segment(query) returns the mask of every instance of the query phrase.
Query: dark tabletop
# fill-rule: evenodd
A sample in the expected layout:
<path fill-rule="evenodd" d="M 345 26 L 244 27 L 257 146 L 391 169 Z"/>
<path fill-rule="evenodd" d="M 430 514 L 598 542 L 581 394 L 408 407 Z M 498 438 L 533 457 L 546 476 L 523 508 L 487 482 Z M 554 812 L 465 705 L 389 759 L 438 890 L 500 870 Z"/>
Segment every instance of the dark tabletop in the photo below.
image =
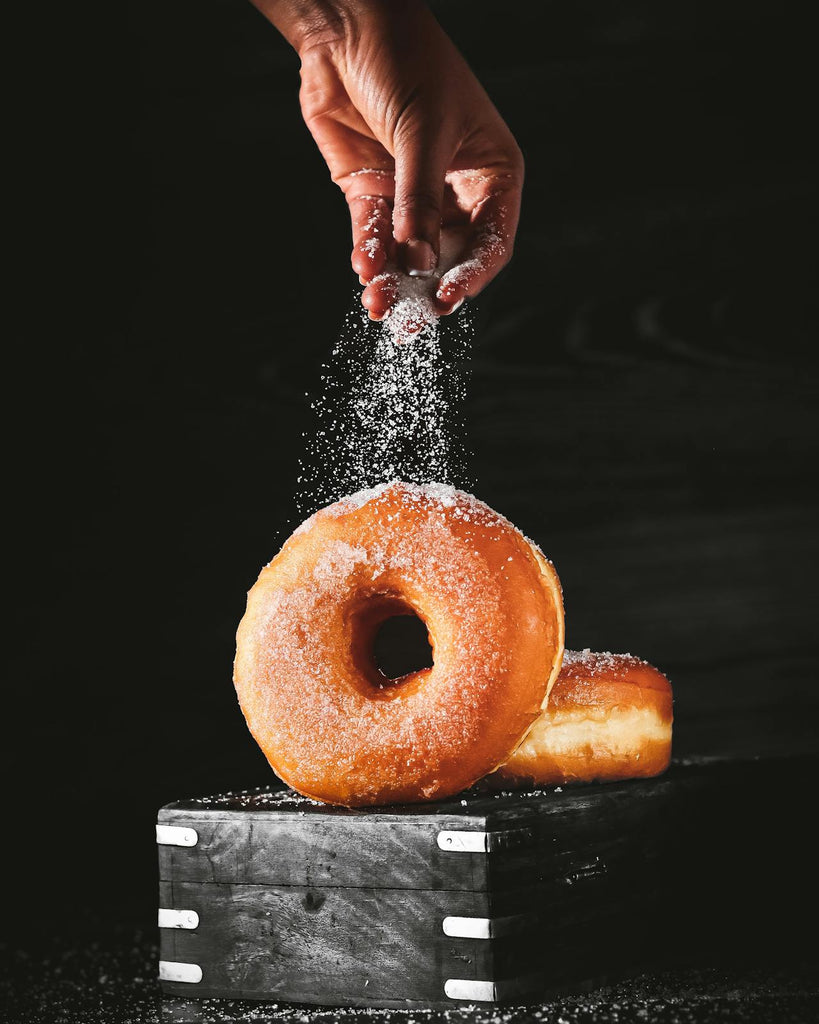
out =
<path fill-rule="evenodd" d="M 187 1001 L 161 998 L 155 978 L 157 950 L 153 937 L 140 933 L 119 936 L 119 942 L 94 943 L 81 949 L 58 948 L 44 960 L 14 953 L 15 992 L 2 988 L 9 1019 L 25 1024 L 176 1024 L 294 1024 L 346 1022 L 367 1018 L 387 1024 L 409 1024 L 413 1021 L 434 1024 L 519 1024 L 536 1021 L 545 1024 L 736 1024 L 813 1024 L 819 1012 L 819 988 L 813 961 L 793 962 L 785 969 L 761 965 L 685 967 L 647 973 L 585 993 L 574 993 L 531 1007 L 466 1006 L 437 1011 L 364 1010 L 215 1001 Z"/>
<path fill-rule="evenodd" d="M 7 843 L 4 971 L 15 987 L 10 1020 L 53 1021 L 159 1020 L 153 925 L 157 889 L 151 827 L 158 806 L 181 797 L 265 784 L 269 769 L 245 730 L 230 681 L 235 629 L 248 587 L 298 519 L 293 500 L 311 393 L 357 289 L 350 271 L 347 213 L 297 113 L 298 61 L 249 4 L 224 0 L 168 4 L 150 0 L 93 15 L 81 5 L 71 47 L 39 13 L 25 28 L 20 190 L 21 328 L 9 352 L 14 528 L 7 535 L 17 618 L 9 649 L 5 748 L 15 842 Z M 559 570 L 566 598 L 568 646 L 631 651 L 664 668 L 675 688 L 675 752 L 678 757 L 793 757 L 817 752 L 816 596 L 819 355 L 815 293 L 816 210 L 810 37 L 791 6 L 760 2 L 506 5 L 450 0 L 434 5 L 518 137 L 527 159 L 527 183 L 516 259 L 484 297 L 460 313 L 476 326 L 464 417 L 473 490 L 538 541 Z M 791 948 L 776 962 L 694 962 L 518 1015 L 551 1021 L 806 1020 L 817 1018 L 817 977 Z"/>

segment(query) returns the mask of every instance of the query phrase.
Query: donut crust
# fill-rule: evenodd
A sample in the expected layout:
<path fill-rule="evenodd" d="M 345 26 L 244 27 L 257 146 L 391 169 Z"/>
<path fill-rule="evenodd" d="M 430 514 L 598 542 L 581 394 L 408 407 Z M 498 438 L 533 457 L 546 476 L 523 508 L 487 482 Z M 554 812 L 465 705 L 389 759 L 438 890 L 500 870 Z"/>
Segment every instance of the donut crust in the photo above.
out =
<path fill-rule="evenodd" d="M 666 676 L 645 661 L 630 655 L 587 652 L 565 652 L 561 671 L 551 692 L 548 705 L 510 759 L 495 774 L 494 781 L 519 787 L 620 780 L 658 775 L 668 767 L 671 754 L 673 703 L 671 686 Z"/>
<path fill-rule="evenodd" d="M 234 682 L 247 725 L 277 775 L 300 793 L 330 803 L 352 806 L 415 802 L 455 795 L 506 762 L 542 711 L 560 669 L 564 634 L 562 597 L 557 573 L 541 552 L 504 518 L 474 497 L 443 485 L 413 485 L 395 482 L 349 497 L 316 513 L 294 532 L 249 592 L 247 610 L 238 628 Z M 381 675 L 372 659 L 372 641 L 381 622 L 390 616 L 414 611 L 427 625 L 434 665 L 391 682 Z"/>

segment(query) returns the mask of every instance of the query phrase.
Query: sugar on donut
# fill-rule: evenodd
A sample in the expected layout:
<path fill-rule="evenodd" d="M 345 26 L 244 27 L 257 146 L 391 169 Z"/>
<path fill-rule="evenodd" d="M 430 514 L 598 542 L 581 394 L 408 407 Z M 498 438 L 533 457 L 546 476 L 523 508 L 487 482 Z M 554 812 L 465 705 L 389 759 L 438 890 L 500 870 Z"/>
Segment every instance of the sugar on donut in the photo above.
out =
<path fill-rule="evenodd" d="M 671 685 L 664 675 L 645 661 L 627 654 L 595 653 L 586 650 L 581 652 L 566 651 L 560 673 L 550 694 L 548 705 L 510 759 L 495 774 L 493 782 L 517 785 L 543 785 L 575 782 L 609 781 L 658 775 L 668 767 L 671 753 L 673 709 Z"/>
<path fill-rule="evenodd" d="M 502 516 L 471 496 L 447 486 L 391 483 L 351 496 L 316 513 L 294 532 L 249 592 L 246 612 L 238 628 L 234 682 L 247 725 L 276 773 L 298 792 L 331 803 L 356 806 L 441 798 L 461 791 L 506 761 L 541 712 L 561 665 L 564 632 L 561 590 L 555 570 L 542 553 Z M 390 682 L 377 668 L 372 652 L 376 631 L 387 617 L 414 612 L 427 626 L 434 665 Z"/>

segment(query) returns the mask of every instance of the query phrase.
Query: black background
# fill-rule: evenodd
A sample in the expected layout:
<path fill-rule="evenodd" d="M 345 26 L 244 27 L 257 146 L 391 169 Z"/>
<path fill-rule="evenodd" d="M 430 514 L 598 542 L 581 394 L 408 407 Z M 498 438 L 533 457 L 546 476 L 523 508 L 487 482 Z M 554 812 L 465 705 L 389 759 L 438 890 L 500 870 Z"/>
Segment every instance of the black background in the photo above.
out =
<path fill-rule="evenodd" d="M 111 924 L 152 926 L 155 913 L 154 811 L 171 799 L 263 783 L 270 772 L 243 725 L 231 683 L 233 639 L 247 589 L 294 524 L 297 463 L 321 366 L 355 297 L 346 210 L 297 112 L 298 60 L 255 10 L 238 0 L 153 2 L 29 12 L 10 35 L 17 57 L 10 122 L 15 183 L 7 198 L 20 226 L 12 245 L 12 303 L 20 312 L 7 342 L 9 564 L 6 711 L 8 896 L 3 920 L 13 944 L 56 934 L 101 934 Z M 528 160 L 523 216 L 514 263 L 474 306 L 477 329 L 466 414 L 477 493 L 536 539 L 555 562 L 565 589 L 569 646 L 634 651 L 667 670 L 675 686 L 677 755 L 761 756 L 815 752 L 817 702 L 815 639 L 817 399 L 814 122 L 811 37 L 793 5 L 755 2 L 483 3 L 449 0 L 434 7 L 510 124 Z"/>

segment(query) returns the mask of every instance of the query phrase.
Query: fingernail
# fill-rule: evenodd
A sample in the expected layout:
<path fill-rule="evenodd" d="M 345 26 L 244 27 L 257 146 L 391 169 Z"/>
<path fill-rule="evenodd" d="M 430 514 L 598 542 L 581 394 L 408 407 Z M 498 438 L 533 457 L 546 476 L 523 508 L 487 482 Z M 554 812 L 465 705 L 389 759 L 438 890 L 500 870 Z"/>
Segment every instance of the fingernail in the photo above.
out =
<path fill-rule="evenodd" d="M 410 239 L 404 245 L 404 261 L 406 270 L 409 276 L 416 277 L 430 277 L 437 266 L 437 258 L 432 247 L 428 242 L 417 239 Z"/>

